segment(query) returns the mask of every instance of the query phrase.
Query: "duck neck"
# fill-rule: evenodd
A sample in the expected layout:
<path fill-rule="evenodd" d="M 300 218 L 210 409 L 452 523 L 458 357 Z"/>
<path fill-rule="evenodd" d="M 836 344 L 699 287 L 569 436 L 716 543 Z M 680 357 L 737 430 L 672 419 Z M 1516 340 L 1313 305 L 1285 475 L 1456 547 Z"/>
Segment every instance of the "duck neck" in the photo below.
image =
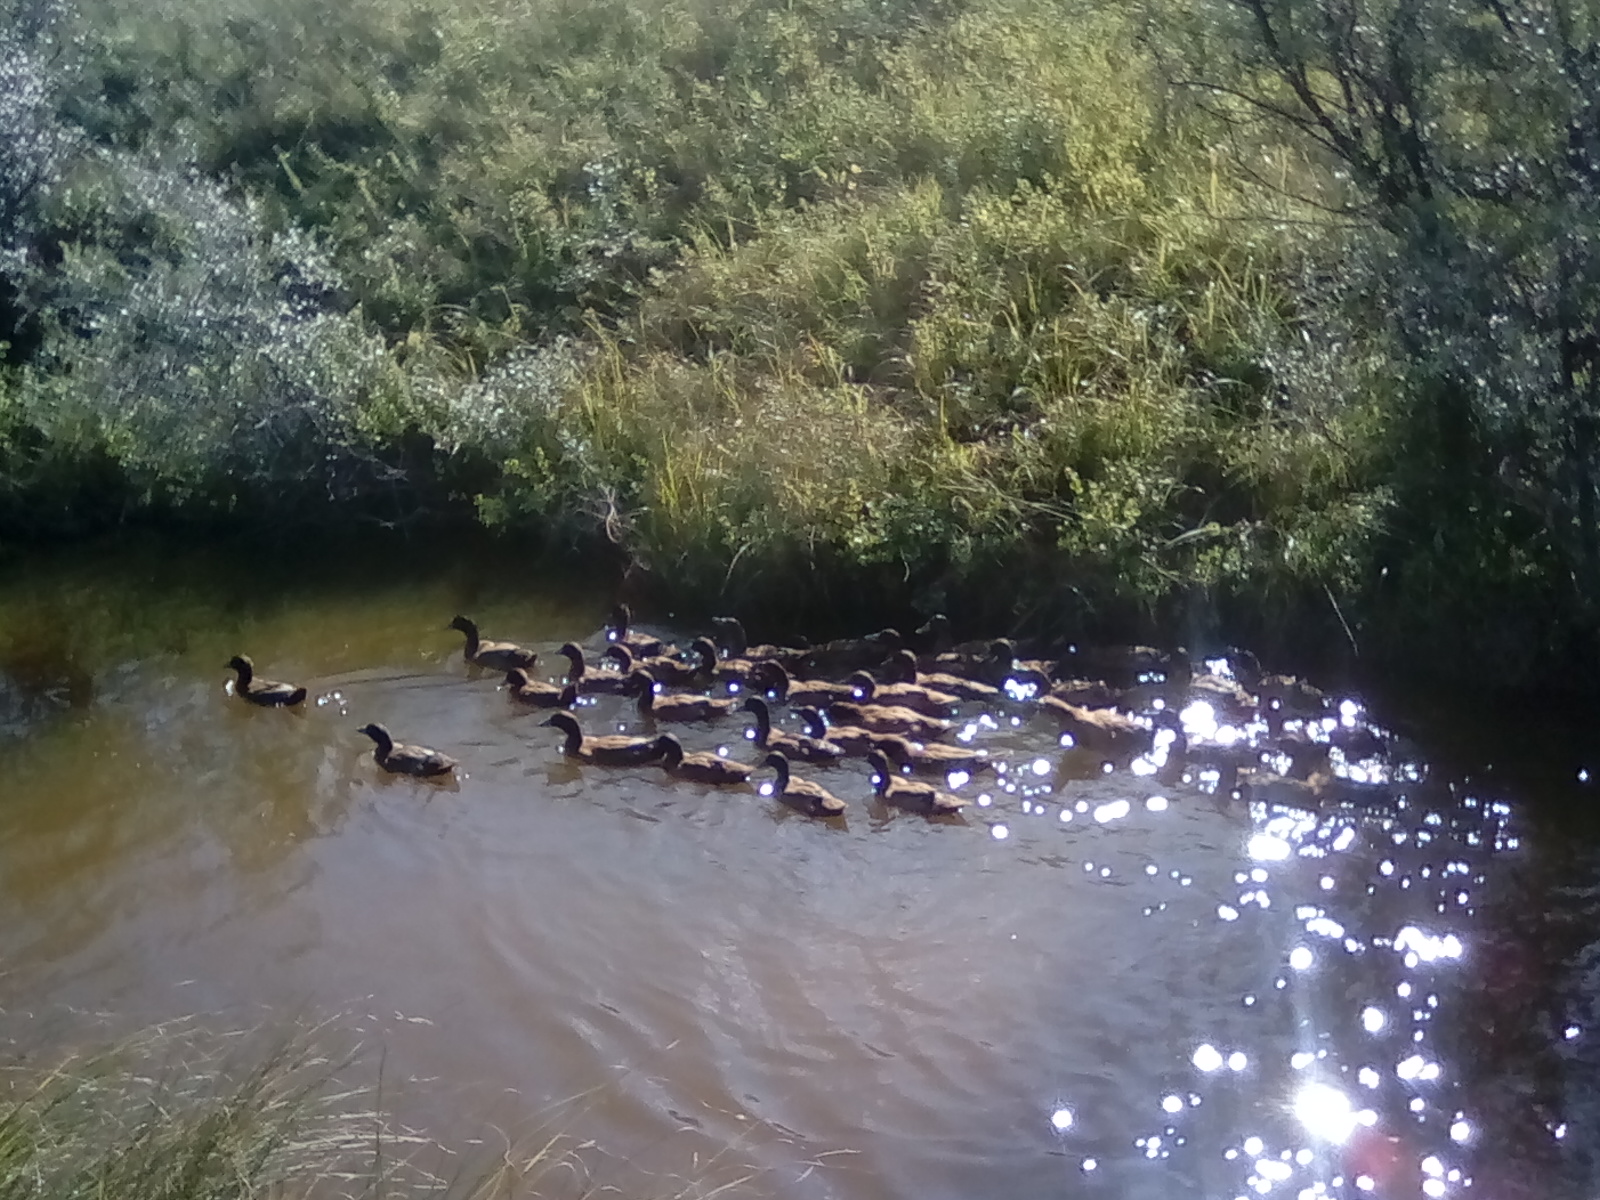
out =
<path fill-rule="evenodd" d="M 684 752 L 681 744 L 674 738 L 664 737 L 658 740 L 657 746 L 662 758 L 663 766 L 670 770 L 679 767 L 683 763 Z"/>
<path fill-rule="evenodd" d="M 587 668 L 583 652 L 575 647 L 562 651 L 569 661 L 568 679 L 574 682 L 580 680 L 585 676 Z"/>
<path fill-rule="evenodd" d="M 466 639 L 466 643 L 464 652 L 466 657 L 471 658 L 477 651 L 480 644 L 480 638 L 477 626 L 471 621 L 465 619 L 456 626 L 463 632 Z"/>
<path fill-rule="evenodd" d="M 764 748 L 768 745 L 771 732 L 770 714 L 764 705 L 751 707 L 750 711 L 756 723 L 754 743 L 759 747 Z"/>
<path fill-rule="evenodd" d="M 562 751 L 565 756 L 578 756 L 581 752 L 583 736 L 579 727 L 575 721 L 571 719 L 557 723 L 557 727 L 563 730 L 565 736 Z"/>
<path fill-rule="evenodd" d="M 781 793 L 787 791 L 790 780 L 790 766 L 786 758 L 777 757 L 772 760 L 772 766 L 775 772 L 776 792 Z"/>
<path fill-rule="evenodd" d="M 374 753 L 377 760 L 381 762 L 387 758 L 393 747 L 393 739 L 387 732 L 381 729 L 370 731 L 369 736 L 373 739 L 376 745 Z"/>
<path fill-rule="evenodd" d="M 639 685 L 640 689 L 637 700 L 639 712 L 643 716 L 649 716 L 653 713 L 655 698 L 654 683 L 647 678 L 643 678 Z"/>
<path fill-rule="evenodd" d="M 238 676 L 236 690 L 242 692 L 248 689 L 253 679 L 253 670 L 250 664 L 242 659 L 233 664 Z"/>

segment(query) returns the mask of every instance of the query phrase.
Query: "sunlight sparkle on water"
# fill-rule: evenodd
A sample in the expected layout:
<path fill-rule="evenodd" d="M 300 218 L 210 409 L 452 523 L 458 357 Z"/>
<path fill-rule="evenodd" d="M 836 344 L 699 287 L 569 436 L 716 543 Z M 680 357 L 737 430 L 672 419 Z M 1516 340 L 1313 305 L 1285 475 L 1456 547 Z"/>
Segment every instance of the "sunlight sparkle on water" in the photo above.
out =
<path fill-rule="evenodd" d="M 1387 1017 L 1384 1011 L 1374 1006 L 1368 1006 L 1362 1010 L 1361 1018 L 1363 1027 L 1368 1033 L 1376 1033 L 1382 1030 L 1387 1022 Z"/>
<path fill-rule="evenodd" d="M 1127 816 L 1132 808 L 1129 801 L 1123 799 L 1106 803 L 1095 807 L 1093 815 L 1095 821 L 1099 823 L 1107 823 Z"/>
<path fill-rule="evenodd" d="M 1248 1064 L 1248 1057 L 1241 1051 L 1235 1051 L 1229 1055 L 1227 1062 L 1228 1067 L 1231 1071 L 1238 1072 L 1243 1071 Z"/>
<path fill-rule="evenodd" d="M 1472 1135 L 1471 1125 L 1465 1119 L 1458 1119 L 1451 1126 L 1449 1132 L 1451 1140 L 1459 1144 L 1463 1144 L 1469 1141 Z"/>
<path fill-rule="evenodd" d="M 1340 1145 L 1347 1140 L 1358 1120 L 1346 1095 L 1339 1089 L 1321 1082 L 1307 1084 L 1296 1094 L 1293 1104 L 1294 1115 L 1312 1137 Z"/>
<path fill-rule="evenodd" d="M 1180 1096 L 1168 1094 L 1162 1101 L 1162 1107 L 1163 1111 L 1169 1114 L 1175 1114 L 1182 1111 L 1185 1106 L 1183 1100 Z"/>
<path fill-rule="evenodd" d="M 1069 1108 L 1063 1107 L 1055 1110 L 1051 1116 L 1051 1125 L 1059 1132 L 1063 1132 L 1071 1128 L 1074 1123 L 1074 1115 Z"/>
<path fill-rule="evenodd" d="M 1009 830 L 1007 826 L 1003 824 L 997 824 L 991 828 L 991 835 L 994 840 L 1006 840 L 1009 836 Z"/>
<path fill-rule="evenodd" d="M 1209 1044 L 1203 1044 L 1196 1049 L 1190 1060 L 1198 1070 L 1208 1073 L 1216 1071 L 1224 1065 L 1225 1060 L 1222 1054 Z"/>
<path fill-rule="evenodd" d="M 1458 959 L 1462 956 L 1464 948 L 1458 937 L 1452 933 L 1441 937 L 1425 933 L 1414 926 L 1408 926 L 1401 929 L 1394 939 L 1395 950 L 1413 952 L 1421 962 L 1432 962 L 1442 958 Z"/>
<path fill-rule="evenodd" d="M 1169 806 L 1169 800 L 1164 796 L 1157 796 L 1147 797 L 1146 804 L 1147 811 L 1158 812 L 1166 811 Z"/>
<path fill-rule="evenodd" d="M 1252 836 L 1247 844 L 1247 853 L 1253 859 L 1259 861 L 1283 861 L 1290 857 L 1292 851 L 1290 845 L 1282 839 L 1271 834 L 1259 833 Z"/>
<path fill-rule="evenodd" d="M 1313 965 L 1314 957 L 1310 949 L 1302 946 L 1294 948 L 1289 955 L 1289 964 L 1292 969 L 1299 971 L 1308 969 Z"/>

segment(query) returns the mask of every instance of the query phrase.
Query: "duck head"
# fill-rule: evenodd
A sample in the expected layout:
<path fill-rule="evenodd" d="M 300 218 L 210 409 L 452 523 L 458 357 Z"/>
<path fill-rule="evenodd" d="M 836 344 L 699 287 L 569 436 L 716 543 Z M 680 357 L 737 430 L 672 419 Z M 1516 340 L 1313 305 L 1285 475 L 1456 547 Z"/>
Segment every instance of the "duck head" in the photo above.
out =
<path fill-rule="evenodd" d="M 656 753 L 660 758 L 663 766 L 670 769 L 681 764 L 684 757 L 684 750 L 677 738 L 669 734 L 662 734 L 654 742 Z"/>
<path fill-rule="evenodd" d="M 866 703 L 871 703 L 877 689 L 877 684 L 871 674 L 865 671 L 858 671 L 851 674 L 846 680 L 847 684 L 852 690 L 852 694 L 859 700 Z"/>
<path fill-rule="evenodd" d="M 893 777 L 893 769 L 887 757 L 881 749 L 871 749 L 866 756 L 867 762 L 873 773 L 873 783 L 875 794 L 883 795 Z"/>
<path fill-rule="evenodd" d="M 240 655 L 235 655 L 228 662 L 227 666 L 237 672 L 240 686 L 247 686 L 253 677 L 253 662 L 248 656 Z"/>
<path fill-rule="evenodd" d="M 378 750 L 382 753 L 386 753 L 393 747 L 393 739 L 384 725 L 376 723 L 368 723 L 357 731 L 367 736 L 377 744 Z"/>

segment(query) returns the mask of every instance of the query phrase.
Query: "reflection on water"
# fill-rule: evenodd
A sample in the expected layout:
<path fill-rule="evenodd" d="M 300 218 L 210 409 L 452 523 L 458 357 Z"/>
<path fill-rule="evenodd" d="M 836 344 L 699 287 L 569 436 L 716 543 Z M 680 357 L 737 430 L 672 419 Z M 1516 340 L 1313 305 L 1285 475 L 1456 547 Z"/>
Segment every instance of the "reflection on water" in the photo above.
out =
<path fill-rule="evenodd" d="M 1229 724 L 1202 701 L 1185 705 L 1146 755 L 1117 771 L 1065 771 L 1061 738 L 1022 701 L 968 717 L 958 739 L 989 750 L 1005 770 L 950 783 L 975 801 L 963 826 L 874 809 L 865 764 L 800 768 L 851 803 L 844 824 L 817 824 L 755 793 L 673 783 L 657 768 L 583 769 L 560 759 L 557 733 L 503 695 L 498 674 L 466 667 L 447 618 L 470 607 L 489 636 L 516 638 L 541 654 L 535 677 L 554 678 L 564 640 L 596 641 L 609 597 L 441 573 L 414 583 L 353 586 L 337 577 L 264 597 L 238 585 L 235 564 L 170 557 L 150 568 L 52 563 L 1 589 L 0 882 L 3 1007 L 14 1014 L 68 1004 L 145 1021 L 188 1012 L 346 1012 L 417 1085 L 400 1100 L 403 1117 L 456 1142 L 612 1080 L 579 1117 L 581 1135 L 673 1170 L 733 1146 L 765 1167 L 776 1194 L 844 1198 L 1098 1195 L 1124 1197 L 1563 1195 L 1570 1131 L 1560 1108 L 1558 1053 L 1585 1061 L 1588 1019 L 1559 1008 L 1537 866 L 1561 852 L 1502 788 L 1447 774 L 1350 702 L 1315 722 Z M 1241 752 L 1289 779 L 1307 741 L 1321 746 L 1341 789 L 1315 810 L 1233 796 L 1227 762 Z M 381 775 L 354 727 L 370 719 L 463 760 L 453 789 Z M 228 697 L 226 659 L 238 651 L 312 691 L 303 712 L 253 709 Z M 595 695 L 578 714 L 591 733 L 645 731 L 630 700 Z M 738 720 L 682 728 L 686 746 L 753 758 Z"/>

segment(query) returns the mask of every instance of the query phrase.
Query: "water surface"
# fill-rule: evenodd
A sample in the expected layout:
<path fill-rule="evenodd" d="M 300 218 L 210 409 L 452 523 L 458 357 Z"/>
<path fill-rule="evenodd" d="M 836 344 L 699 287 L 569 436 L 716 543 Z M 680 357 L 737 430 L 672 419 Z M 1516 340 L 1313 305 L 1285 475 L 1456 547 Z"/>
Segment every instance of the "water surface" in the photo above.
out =
<path fill-rule="evenodd" d="M 1418 742 L 1398 739 L 1386 761 L 1344 765 L 1394 783 L 1392 805 L 1305 813 L 1248 808 L 1200 776 L 1168 785 L 1126 769 L 1085 781 L 1056 778 L 1057 731 L 1023 705 L 965 710 L 974 739 L 1008 763 L 1007 783 L 967 783 L 976 804 L 961 823 L 938 823 L 872 808 L 865 765 L 803 769 L 851 802 L 845 822 L 815 823 L 757 795 L 672 783 L 657 769 L 574 768 L 557 754 L 557 734 L 461 657 L 454 612 L 541 651 L 540 676 L 555 679 L 561 641 L 597 642 L 609 595 L 489 561 L 411 571 L 359 560 L 310 572 L 300 588 L 263 583 L 234 556 L 145 547 L 121 555 L 40 558 L 0 583 L 0 963 L 0 1007 L 13 1025 L 41 1012 L 109 1012 L 132 1025 L 198 1011 L 244 1022 L 327 1013 L 384 1045 L 400 1117 L 453 1145 L 538 1120 L 554 1100 L 586 1094 L 562 1120 L 641 1170 L 713 1176 L 705 1162 L 754 1164 L 763 1194 L 855 1200 L 901 1197 L 1563 1196 L 1573 1180 L 1561 1069 L 1590 1037 L 1544 948 L 1545 924 L 1575 858 L 1569 841 L 1540 831 L 1516 782 L 1430 762 Z M 462 759 L 458 780 L 446 786 L 381 775 L 356 727 L 372 719 Z M 228 695 L 226 658 L 240 652 L 313 693 L 303 711 L 257 710 Z M 688 746 L 752 757 L 736 719 L 684 732 Z M 593 730 L 646 731 L 625 701 L 603 697 L 580 714 Z"/>

